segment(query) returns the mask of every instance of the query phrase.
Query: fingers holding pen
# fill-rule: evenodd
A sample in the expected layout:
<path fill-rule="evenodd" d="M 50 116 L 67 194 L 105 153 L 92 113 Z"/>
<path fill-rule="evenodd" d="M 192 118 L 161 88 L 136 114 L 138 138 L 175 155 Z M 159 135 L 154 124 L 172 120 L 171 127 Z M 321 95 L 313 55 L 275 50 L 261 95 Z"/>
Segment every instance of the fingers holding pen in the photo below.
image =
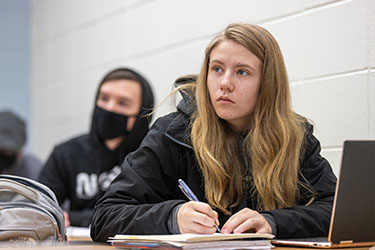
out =
<path fill-rule="evenodd" d="M 218 216 L 217 212 L 212 210 L 208 204 L 201 202 L 191 201 L 183 204 L 178 210 L 177 219 L 179 227 L 181 233 L 195 233 L 206 234 L 215 233 L 216 229 L 213 224 L 219 225 Z"/>

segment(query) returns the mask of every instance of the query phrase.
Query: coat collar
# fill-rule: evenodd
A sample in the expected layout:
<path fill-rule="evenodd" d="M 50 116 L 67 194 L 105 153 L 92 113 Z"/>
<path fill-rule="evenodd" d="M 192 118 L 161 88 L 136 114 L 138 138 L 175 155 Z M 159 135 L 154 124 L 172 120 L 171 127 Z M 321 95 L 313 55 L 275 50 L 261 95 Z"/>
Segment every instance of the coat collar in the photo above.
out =
<path fill-rule="evenodd" d="M 183 100 L 179 102 L 177 114 L 168 126 L 165 135 L 170 139 L 176 143 L 183 146 L 188 148 L 193 149 L 190 137 L 191 133 L 190 121 L 191 115 L 192 113 L 189 112 L 190 115 L 184 112 L 187 110 L 192 110 L 192 108 L 181 102 L 185 101 Z"/>
<path fill-rule="evenodd" d="M 176 143 L 177 143 L 188 148 L 193 149 L 190 137 L 191 133 L 190 121 L 192 116 L 196 109 L 196 104 L 195 99 L 194 92 L 188 89 L 184 89 L 180 91 L 182 99 L 177 106 L 177 114 L 171 122 L 168 127 L 165 133 L 166 136 Z M 178 78 L 174 84 L 177 87 L 187 83 L 191 83 L 196 81 L 196 75 L 189 75 Z"/>

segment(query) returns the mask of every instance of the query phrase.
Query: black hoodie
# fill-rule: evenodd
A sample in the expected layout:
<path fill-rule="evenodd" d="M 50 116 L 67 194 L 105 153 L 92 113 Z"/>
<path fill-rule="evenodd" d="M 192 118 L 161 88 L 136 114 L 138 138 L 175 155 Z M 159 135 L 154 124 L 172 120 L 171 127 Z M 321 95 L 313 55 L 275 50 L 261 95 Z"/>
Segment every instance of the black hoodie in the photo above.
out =
<path fill-rule="evenodd" d="M 151 116 L 143 116 L 152 110 L 154 102 L 153 94 L 149 82 L 136 72 L 126 68 L 118 69 L 131 72 L 139 78 L 142 89 L 142 108 L 131 132 L 123 142 L 114 150 L 109 150 L 104 144 L 103 140 L 98 137 L 94 127 L 95 120 L 93 116 L 90 133 L 73 138 L 55 147 L 52 153 L 46 163 L 40 175 L 39 181 L 52 189 L 56 196 L 61 206 L 66 200 L 70 200 L 69 217 L 72 226 L 89 226 L 92 216 L 95 203 L 101 197 L 108 186 L 120 171 L 120 166 L 125 156 L 129 153 L 137 149 L 144 137 L 147 133 Z M 102 84 L 106 82 L 104 78 L 98 88 L 98 92 Z M 97 99 L 98 93 L 95 98 L 95 104 Z"/>
<path fill-rule="evenodd" d="M 194 100 L 186 90 L 182 94 L 183 98 L 177 107 L 177 111 L 157 119 L 138 149 L 126 157 L 121 167 L 121 172 L 112 183 L 106 192 L 97 203 L 91 227 L 91 236 L 94 241 L 107 241 L 109 237 L 118 234 L 166 234 L 173 233 L 169 225 L 169 220 L 174 208 L 188 200 L 178 187 L 178 179 L 183 179 L 196 195 L 200 201 L 208 203 L 205 195 L 203 178 L 196 160 L 190 137 L 191 132 L 190 121 L 196 106 Z M 301 156 L 300 174 L 300 181 L 311 188 L 311 190 L 302 189 L 295 206 L 279 209 L 262 211 L 262 214 L 267 214 L 273 217 L 277 226 L 277 238 L 301 238 L 327 236 L 336 184 L 336 178 L 329 163 L 320 154 L 320 144 L 313 134 L 313 126 L 306 122 L 305 143 L 304 152 Z M 231 208 L 232 215 L 245 207 L 255 210 L 257 209 L 257 195 L 249 191 L 238 206 Z M 217 210 L 221 227 L 230 217 Z M 177 86 L 195 80 L 189 76 L 187 79 L 180 79 L 176 82 Z M 312 198 L 313 193 L 315 197 L 309 206 L 304 205 Z M 248 185 L 252 185 L 251 178 Z"/>

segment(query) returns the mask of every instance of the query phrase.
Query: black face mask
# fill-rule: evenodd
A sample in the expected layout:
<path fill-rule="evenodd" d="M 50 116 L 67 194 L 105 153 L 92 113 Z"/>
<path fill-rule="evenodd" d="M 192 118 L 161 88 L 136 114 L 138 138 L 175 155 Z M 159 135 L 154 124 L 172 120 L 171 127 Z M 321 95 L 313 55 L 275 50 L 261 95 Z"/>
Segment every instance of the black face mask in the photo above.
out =
<path fill-rule="evenodd" d="M 122 135 L 128 135 L 131 131 L 127 131 L 127 123 L 130 116 L 122 115 L 105 110 L 95 105 L 94 116 L 93 114 L 94 132 L 102 139 L 112 139 L 118 137 Z"/>
<path fill-rule="evenodd" d="M 14 155 L 6 155 L 0 154 L 0 172 L 1 172 L 6 169 L 9 168 L 15 163 L 17 155 L 16 154 Z"/>

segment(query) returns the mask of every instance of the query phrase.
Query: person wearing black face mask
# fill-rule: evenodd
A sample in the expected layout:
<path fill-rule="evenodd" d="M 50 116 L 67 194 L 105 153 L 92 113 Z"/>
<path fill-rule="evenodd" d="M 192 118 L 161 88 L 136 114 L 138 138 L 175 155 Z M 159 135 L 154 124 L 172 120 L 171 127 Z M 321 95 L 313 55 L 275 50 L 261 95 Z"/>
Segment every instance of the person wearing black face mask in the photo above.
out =
<path fill-rule="evenodd" d="M 119 68 L 108 73 L 99 84 L 92 115 L 91 128 L 89 133 L 74 138 L 55 147 L 40 175 L 39 181 L 48 186 L 54 191 L 59 202 L 66 212 L 66 225 L 86 227 L 90 225 L 95 203 L 104 193 L 106 189 L 120 171 L 120 166 L 127 154 L 137 149 L 148 130 L 154 101 L 152 89 L 148 81 L 138 73 L 128 68 Z"/>
<path fill-rule="evenodd" d="M 0 152 L 0 169 L 1 173 L 2 173 L 13 166 L 16 161 L 17 155 L 17 153 L 10 152 L 4 151 L 2 152 Z"/>
<path fill-rule="evenodd" d="M 25 177 L 36 180 L 39 175 L 42 165 L 40 161 L 34 156 L 30 153 L 23 152 L 23 147 L 26 141 L 26 135 L 25 122 L 19 116 L 14 113 L 10 111 L 2 111 L 0 114 L 0 174 L 15 175 Z"/>

